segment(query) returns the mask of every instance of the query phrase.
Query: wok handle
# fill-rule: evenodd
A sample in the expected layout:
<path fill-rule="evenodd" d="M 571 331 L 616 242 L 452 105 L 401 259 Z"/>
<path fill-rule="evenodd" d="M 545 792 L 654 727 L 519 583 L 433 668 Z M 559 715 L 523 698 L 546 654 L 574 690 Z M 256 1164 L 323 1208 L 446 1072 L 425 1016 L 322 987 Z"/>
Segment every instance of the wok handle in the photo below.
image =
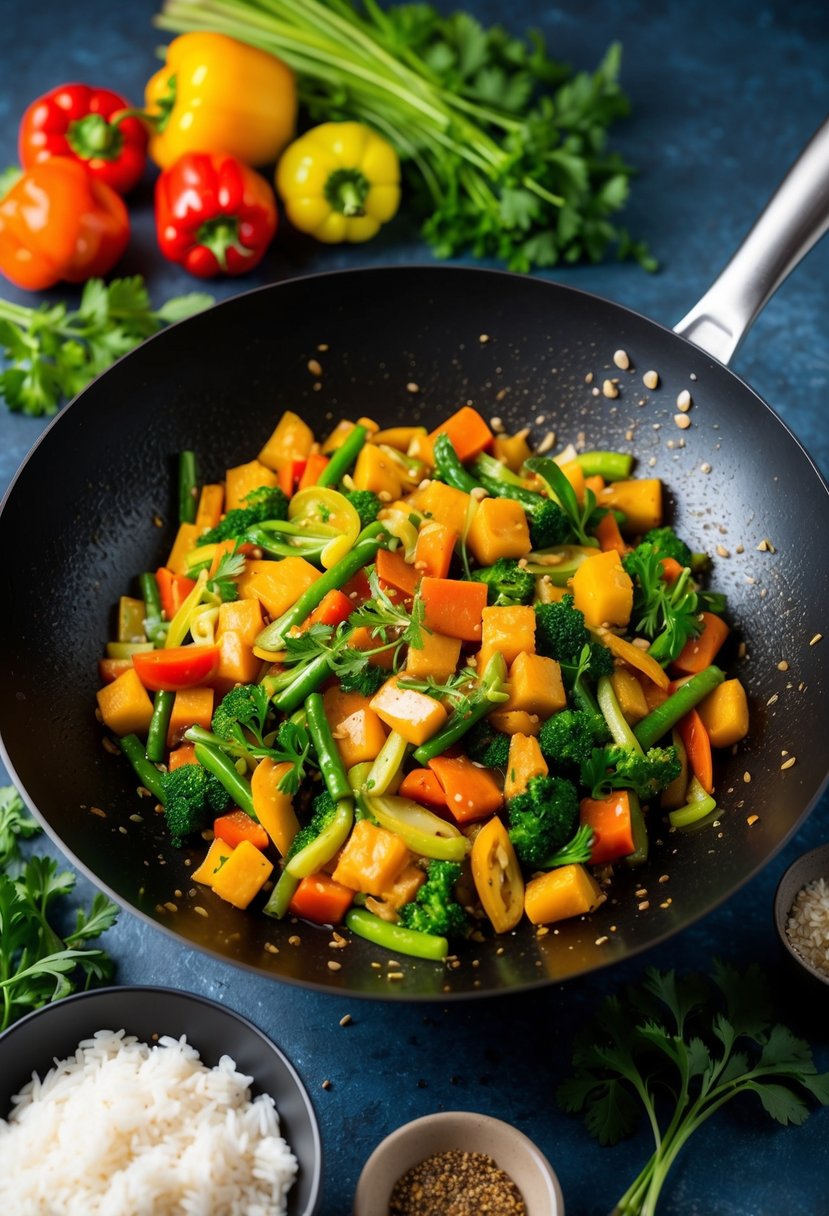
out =
<path fill-rule="evenodd" d="M 792 167 L 730 261 L 703 297 L 674 328 L 674 332 L 690 340 L 725 364 L 729 363 L 743 337 L 762 308 L 790 272 L 829 228 L 829 122 L 828 118 L 818 130 Z"/>

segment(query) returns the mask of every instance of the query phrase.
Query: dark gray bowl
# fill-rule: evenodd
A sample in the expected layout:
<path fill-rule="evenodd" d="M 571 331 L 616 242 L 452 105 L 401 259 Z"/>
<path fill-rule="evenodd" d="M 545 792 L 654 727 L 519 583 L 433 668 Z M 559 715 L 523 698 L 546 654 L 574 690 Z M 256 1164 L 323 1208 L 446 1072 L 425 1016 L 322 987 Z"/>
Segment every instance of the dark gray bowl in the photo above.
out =
<path fill-rule="evenodd" d="M 811 882 L 821 877 L 829 879 L 829 844 L 814 849 L 795 860 L 783 874 L 777 888 L 774 901 L 774 916 L 777 933 L 782 946 L 800 976 L 808 980 L 810 989 L 814 992 L 819 986 L 829 998 L 829 976 L 811 965 L 793 946 L 785 932 L 790 910 L 799 891 Z"/>
<path fill-rule="evenodd" d="M 254 1077 L 253 1092 L 271 1094 L 279 1111 L 281 1131 L 299 1161 L 300 1171 L 288 1199 L 288 1216 L 314 1216 L 321 1191 L 322 1157 L 318 1124 L 308 1093 L 290 1061 L 253 1023 L 224 1006 L 192 994 L 158 987 L 115 987 L 79 994 L 47 1006 L 23 1018 L 0 1036 L 0 1115 L 7 1116 L 13 1097 L 31 1077 L 32 1072 L 46 1073 L 54 1058 L 71 1056 L 80 1041 L 100 1029 L 124 1030 L 147 1042 L 155 1035 L 186 1036 L 189 1043 L 199 1051 L 202 1061 L 212 1068 L 224 1053 L 233 1057 L 240 1071 Z"/>

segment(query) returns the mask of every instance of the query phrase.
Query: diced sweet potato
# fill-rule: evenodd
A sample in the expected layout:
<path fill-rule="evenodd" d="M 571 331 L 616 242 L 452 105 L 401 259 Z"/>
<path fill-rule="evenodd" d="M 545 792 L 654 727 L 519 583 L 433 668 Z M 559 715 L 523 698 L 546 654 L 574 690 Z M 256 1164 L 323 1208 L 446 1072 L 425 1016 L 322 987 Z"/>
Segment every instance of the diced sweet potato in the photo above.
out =
<path fill-rule="evenodd" d="M 606 486 L 601 492 L 598 499 L 600 506 L 617 509 L 624 513 L 626 519 L 621 529 L 628 535 L 640 534 L 659 526 L 662 520 L 662 481 L 656 478 L 637 478 L 617 481 Z"/>
<path fill-rule="evenodd" d="M 479 672 L 483 672 L 493 655 L 500 652 L 508 666 L 512 664 L 521 652 L 535 653 L 535 634 L 536 616 L 532 606 L 523 605 L 485 607 L 482 612 L 481 650 L 479 660 Z"/>
<path fill-rule="evenodd" d="M 186 575 L 187 571 L 186 556 L 193 548 L 197 547 L 203 528 L 196 524 L 180 523 L 178 530 L 166 564 L 167 568 L 177 575 Z"/>
<path fill-rule="evenodd" d="M 284 462 L 307 458 L 314 442 L 314 434 L 310 427 L 293 411 L 285 411 L 280 418 L 274 430 L 259 453 L 257 460 L 272 470 L 278 471 Z"/>
<path fill-rule="evenodd" d="M 245 644 L 252 647 L 264 624 L 260 600 L 253 598 L 246 598 L 220 604 L 216 634 L 218 639 L 226 630 L 236 633 Z"/>
<path fill-rule="evenodd" d="M 525 791 L 531 777 L 547 775 L 549 770 L 538 743 L 535 737 L 518 732 L 511 735 L 504 789 L 504 797 L 507 801 Z"/>
<path fill-rule="evenodd" d="M 568 865 L 556 868 L 530 880 L 525 889 L 524 909 L 529 920 L 534 924 L 547 924 L 594 911 L 606 898 L 598 884 L 582 865 Z"/>
<path fill-rule="evenodd" d="M 749 732 L 749 708 L 745 690 L 739 679 L 730 679 L 725 681 L 716 688 L 697 707 L 698 712 L 713 747 L 729 747 L 743 739 Z"/>
<path fill-rule="evenodd" d="M 504 707 L 508 710 L 521 710 L 546 718 L 565 707 L 567 703 L 559 663 L 551 658 L 523 651 L 515 659 L 509 669 L 510 698 Z"/>
<path fill-rule="evenodd" d="M 225 510 L 229 511 L 233 509 L 247 507 L 246 496 L 253 491 L 263 486 L 272 487 L 278 485 L 278 478 L 273 470 L 258 460 L 253 460 L 242 465 L 227 469 L 225 485 Z"/>
<path fill-rule="evenodd" d="M 604 624 L 619 626 L 626 626 L 630 619 L 633 602 L 633 587 L 632 580 L 623 567 L 618 552 L 612 550 L 591 555 L 579 567 L 572 580 L 574 606 L 583 613 L 588 627 L 597 628 Z"/>
<path fill-rule="evenodd" d="M 425 577 L 421 580 L 420 589 L 424 610 L 424 624 L 427 629 L 465 641 L 476 642 L 482 639 L 482 618 L 487 600 L 487 588 L 483 583 L 453 579 L 444 579 Z"/>
<path fill-rule="evenodd" d="M 410 502 L 420 512 L 429 518 L 436 520 L 460 536 L 464 535 L 471 502 L 470 495 L 460 490 L 436 481 L 431 481 L 424 488 L 414 491 L 410 496 Z"/>
<path fill-rule="evenodd" d="M 215 893 L 238 908 L 246 908 L 273 872 L 273 865 L 263 853 L 247 840 L 243 840 L 232 852 L 230 856 L 214 876 L 212 886 Z"/>
<path fill-rule="evenodd" d="M 439 682 L 444 682 L 455 672 L 460 654 L 461 642 L 459 638 L 446 636 L 440 633 L 423 630 L 421 636 L 423 643 L 421 647 L 408 646 L 405 675 L 418 679 L 432 678 Z"/>
<path fill-rule="evenodd" d="M 420 745 L 442 728 L 447 719 L 447 712 L 439 701 L 414 689 L 400 688 L 396 677 L 392 677 L 380 688 L 370 702 L 370 707 L 389 728 L 401 735 L 411 744 Z"/>
<path fill-rule="evenodd" d="M 505 498 L 485 498 L 479 505 L 471 520 L 467 535 L 468 546 L 480 564 L 486 566 L 492 565 L 498 558 L 518 558 L 526 556 L 530 552 L 531 544 L 528 524 L 524 510 L 516 501 Z"/>
<path fill-rule="evenodd" d="M 397 499 L 402 491 L 403 482 L 400 470 L 396 462 L 376 445 L 366 444 L 360 451 L 353 474 L 354 487 L 361 490 L 369 490 L 379 494 L 388 494 L 390 499 Z"/>
<path fill-rule="evenodd" d="M 131 667 L 113 681 L 98 691 L 96 695 L 100 713 L 105 725 L 117 735 L 122 736 L 134 733 L 144 737 L 148 731 L 153 712 L 153 704 L 136 671 Z"/>
<path fill-rule="evenodd" d="M 301 594 L 321 576 L 320 571 L 301 557 L 287 557 L 280 560 L 249 560 L 237 583 L 240 599 L 257 598 L 273 620 L 291 607 Z"/>
<path fill-rule="evenodd" d="M 189 727 L 197 725 L 209 730 L 211 726 L 214 703 L 214 689 L 206 687 L 193 687 L 176 691 L 168 727 L 166 743 L 168 748 L 173 748 L 182 741 L 185 732 Z"/>
<path fill-rule="evenodd" d="M 409 850 L 401 838 L 394 833 L 367 820 L 360 820 L 355 825 L 349 838 L 340 854 L 337 866 L 332 876 L 335 881 L 353 890 L 379 896 L 392 887 L 397 877 L 410 860 Z"/>

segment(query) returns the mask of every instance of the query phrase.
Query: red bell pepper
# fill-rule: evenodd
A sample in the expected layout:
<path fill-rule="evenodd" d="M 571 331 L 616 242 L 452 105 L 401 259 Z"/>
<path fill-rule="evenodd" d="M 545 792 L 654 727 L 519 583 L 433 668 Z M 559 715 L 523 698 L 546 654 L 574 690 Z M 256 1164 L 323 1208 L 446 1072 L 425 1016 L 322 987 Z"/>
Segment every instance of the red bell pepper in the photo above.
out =
<path fill-rule="evenodd" d="M 184 155 L 162 172 L 156 184 L 155 211 L 158 243 L 165 256 L 198 277 L 243 274 L 258 264 L 275 234 L 277 223 L 277 212 L 273 191 L 264 178 L 232 156 L 192 152 Z"/>
<path fill-rule="evenodd" d="M 150 691 L 176 691 L 201 684 L 213 674 L 219 662 L 219 647 L 215 645 L 189 645 L 180 647 L 162 648 L 133 655 L 133 665 L 143 686 Z"/>
<path fill-rule="evenodd" d="M 23 172 L 0 200 L 0 272 L 20 288 L 39 291 L 63 281 L 78 283 L 107 274 L 123 254 L 129 240 L 129 221 L 125 204 L 119 195 L 103 182 L 92 177 L 78 161 L 62 157 L 54 157 Z"/>
<path fill-rule="evenodd" d="M 76 83 L 60 85 L 33 101 L 24 112 L 19 131 L 19 157 L 24 170 L 58 155 L 77 160 L 92 176 L 122 195 L 128 193 L 141 177 L 146 163 L 148 132 L 142 120 L 130 111 L 129 103 L 123 96 L 109 90 Z"/>
<path fill-rule="evenodd" d="M 156 579 L 163 612 L 167 621 L 171 621 L 186 597 L 195 586 L 195 581 L 183 575 L 177 575 L 167 567 L 159 567 L 156 572 Z"/>

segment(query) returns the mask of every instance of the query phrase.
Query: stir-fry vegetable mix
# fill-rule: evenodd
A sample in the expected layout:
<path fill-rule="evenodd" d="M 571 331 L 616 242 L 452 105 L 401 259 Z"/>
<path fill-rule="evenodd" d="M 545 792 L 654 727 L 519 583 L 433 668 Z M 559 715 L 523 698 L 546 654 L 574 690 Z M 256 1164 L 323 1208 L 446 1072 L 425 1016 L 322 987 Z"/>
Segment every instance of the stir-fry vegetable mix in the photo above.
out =
<path fill-rule="evenodd" d="M 416 425 L 380 430 L 371 420 L 341 421 L 321 444 L 300 416 L 286 412 L 254 460 L 227 470 L 223 483 L 197 485 L 195 454 L 180 454 L 178 532 L 165 566 L 139 577 L 140 597 L 121 597 L 118 636 L 100 662 L 99 715 L 161 808 L 172 840 L 203 851 L 193 879 L 241 909 L 258 898 L 263 914 L 339 925 L 400 953 L 441 960 L 454 942 L 484 928 L 509 933 L 525 915 L 537 926 L 592 912 L 603 902 L 612 864 L 637 865 L 647 858 L 649 825 L 688 826 L 715 812 L 712 749 L 731 747 L 749 731 L 746 692 L 715 664 L 727 634 L 724 598 L 702 589 L 696 578 L 706 563 L 664 524 L 660 480 L 631 477 L 632 456 L 601 451 L 534 456 L 522 436 L 494 435 L 476 410 L 465 406 L 431 433 Z"/>

